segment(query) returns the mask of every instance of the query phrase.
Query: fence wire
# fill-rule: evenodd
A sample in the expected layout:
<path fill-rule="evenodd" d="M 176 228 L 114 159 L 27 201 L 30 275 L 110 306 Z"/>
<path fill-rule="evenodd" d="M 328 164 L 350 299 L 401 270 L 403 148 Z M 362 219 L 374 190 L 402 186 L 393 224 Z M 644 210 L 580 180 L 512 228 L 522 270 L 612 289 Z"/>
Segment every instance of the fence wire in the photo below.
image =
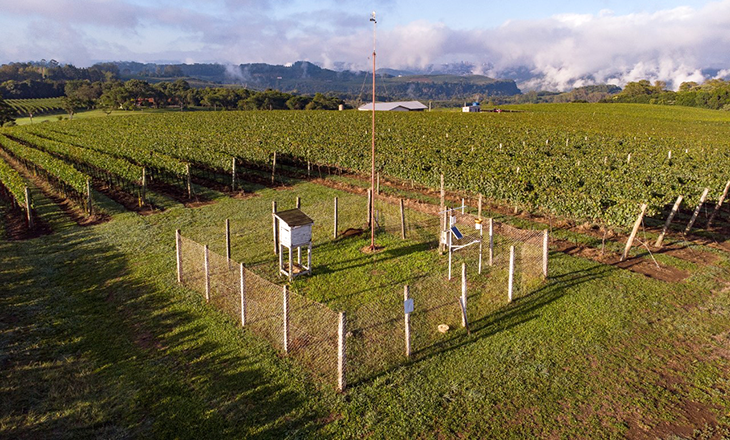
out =
<path fill-rule="evenodd" d="M 181 236 L 180 243 L 182 283 L 187 286 L 196 291 L 204 294 L 205 290 L 205 277 L 204 254 L 204 247 L 196 242 Z"/>
<path fill-rule="evenodd" d="M 338 314 L 324 305 L 311 300 L 295 293 L 290 293 L 288 305 L 289 354 L 303 364 L 312 375 L 326 383 L 336 384 L 337 379 L 338 345 Z"/>
<path fill-rule="evenodd" d="M 238 264 L 216 253 L 209 251 L 209 265 L 210 287 L 211 292 L 210 297 L 210 303 L 233 319 L 239 321 L 241 317 L 240 284 L 240 268 Z"/>
<path fill-rule="evenodd" d="M 338 314 L 325 306 L 295 293 L 287 292 L 287 310 L 285 316 L 284 305 L 284 288 L 266 280 L 248 269 L 243 268 L 243 289 L 241 289 L 241 279 L 240 264 L 214 252 L 208 251 L 208 277 L 210 285 L 210 304 L 223 312 L 237 322 L 245 321 L 245 327 L 266 340 L 278 350 L 283 351 L 285 346 L 285 337 L 289 355 L 301 362 L 312 376 L 325 382 L 335 383 L 337 379 Z M 186 286 L 205 295 L 205 246 L 181 236 L 182 283 Z M 244 313 L 242 317 L 242 292 Z M 287 326 L 286 334 L 284 329 L 285 319 Z"/>
<path fill-rule="evenodd" d="M 511 247 L 515 250 L 512 300 L 516 301 L 538 288 L 543 281 L 543 231 L 520 230 L 494 221 L 491 254 L 487 219 L 482 232 L 475 228 L 475 215 L 456 213 L 456 223 L 465 236 L 463 242 L 482 238 L 482 270 L 479 274 L 479 245 L 475 244 L 453 252 L 452 279 L 448 280 L 447 255 L 442 256 L 444 264 L 431 273 L 418 275 L 409 280 L 409 294 L 415 306 L 410 316 L 411 354 L 416 358 L 461 335 L 462 314 L 458 299 L 462 292 L 461 267 L 466 264 L 467 316 L 470 324 L 478 328 L 481 321 L 498 315 L 508 304 L 508 283 Z M 208 255 L 209 267 L 210 303 L 239 323 L 245 318 L 245 327 L 268 341 L 272 346 L 294 358 L 315 378 L 325 383 L 336 384 L 338 377 L 338 314 L 327 306 L 292 292 L 285 293 L 283 288 L 263 278 L 245 267 L 242 277 L 240 264 L 209 250 Z M 385 296 L 347 311 L 345 376 L 348 383 L 355 383 L 372 377 L 404 362 L 406 358 L 404 298 L 402 287 Z M 204 246 L 181 236 L 182 280 L 185 286 L 204 294 L 206 282 Z M 405 216 L 406 234 L 409 240 L 435 242 L 441 236 L 441 219 L 434 215 L 408 209 Z M 386 234 L 401 235 L 401 214 L 399 205 L 376 198 L 374 205 L 377 228 Z M 325 223 L 324 205 L 314 211 L 321 223 Z M 242 318 L 241 279 L 242 278 L 245 305 Z"/>
<path fill-rule="evenodd" d="M 348 314 L 348 330 L 346 343 L 347 361 L 347 381 L 353 383 L 367 379 L 378 373 L 386 371 L 404 360 L 405 347 L 404 342 L 404 324 L 402 294 L 394 294 L 383 297 L 379 301 L 365 304 Z"/>
<path fill-rule="evenodd" d="M 418 241 L 431 241 L 438 240 L 439 232 L 440 219 L 436 216 L 415 210 L 406 208 L 404 214 L 402 223 L 400 207 L 395 201 L 376 196 L 374 203 L 374 217 L 377 230 L 393 235 L 400 236 L 402 232 L 402 224 L 404 222 L 406 238 Z"/>

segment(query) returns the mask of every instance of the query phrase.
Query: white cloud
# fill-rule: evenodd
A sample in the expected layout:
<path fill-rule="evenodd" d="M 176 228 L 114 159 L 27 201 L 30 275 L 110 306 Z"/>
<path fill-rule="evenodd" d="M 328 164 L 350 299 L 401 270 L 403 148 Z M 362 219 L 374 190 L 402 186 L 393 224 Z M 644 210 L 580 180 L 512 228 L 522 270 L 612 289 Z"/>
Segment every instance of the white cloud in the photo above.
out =
<path fill-rule="evenodd" d="M 264 62 L 281 64 L 299 60 L 317 62 L 326 66 L 345 65 L 369 70 L 372 47 L 372 28 L 368 21 L 369 9 L 360 11 L 360 2 L 327 0 L 310 10 L 284 15 L 281 4 L 292 5 L 296 0 L 212 0 L 205 2 L 162 0 L 144 3 L 134 0 L 22 0 L 0 0 L 0 35 L 6 43 L 0 46 L 0 62 L 55 58 L 82 66 L 94 60 L 126 59 L 140 61 L 176 59 L 192 62 L 216 61 L 226 63 Z M 595 14 L 562 14 L 535 20 L 510 20 L 495 28 L 463 30 L 428 21 L 415 21 L 378 30 L 378 67 L 421 68 L 434 64 L 464 61 L 473 62 L 477 72 L 499 77 L 522 67 L 535 76 L 522 87 L 561 90 L 586 84 L 606 82 L 621 85 L 638 79 L 663 80 L 676 89 L 682 81 L 701 81 L 708 78 L 701 69 L 712 68 L 730 72 L 730 0 L 708 2 L 702 8 L 679 7 L 655 12 L 620 15 L 604 9 Z M 393 0 L 379 0 L 385 8 Z"/>

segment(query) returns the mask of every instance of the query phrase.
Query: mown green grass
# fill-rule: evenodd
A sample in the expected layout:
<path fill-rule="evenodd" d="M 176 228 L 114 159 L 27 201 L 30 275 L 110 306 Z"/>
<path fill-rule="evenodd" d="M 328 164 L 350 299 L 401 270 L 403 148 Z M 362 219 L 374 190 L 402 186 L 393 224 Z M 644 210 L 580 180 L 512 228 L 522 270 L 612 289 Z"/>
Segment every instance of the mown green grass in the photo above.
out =
<path fill-rule="evenodd" d="M 439 345 L 425 348 L 414 360 L 355 383 L 341 396 L 330 386 L 312 382 L 300 366 L 204 303 L 200 295 L 175 284 L 174 229 L 224 254 L 224 218 L 232 219 L 234 259 L 259 268 L 273 280 L 270 212 L 272 199 L 282 208 L 291 207 L 301 195 L 303 210 L 315 216 L 314 276 L 294 282 L 295 290 L 336 307 L 350 307 L 347 293 L 359 292 L 359 301 L 370 301 L 392 288 L 395 296 L 402 294 L 402 284 L 411 275 L 435 266 L 442 277 L 446 262 L 428 245 L 379 235 L 386 252 L 375 256 L 359 253 L 368 237 L 331 242 L 331 198 L 340 197 L 340 229 L 363 226 L 364 198 L 306 183 L 293 183 L 288 189 L 256 189 L 256 196 L 241 201 L 210 192 L 216 203 L 190 210 L 168 200 L 165 212 L 141 217 L 102 199 L 102 206 L 114 216 L 110 222 L 84 229 L 70 223 L 46 200 L 36 197 L 38 208 L 57 233 L 28 241 L 0 243 L 1 359 L 3 374 L 0 384 L 0 434 L 14 438 L 140 438 L 524 438 L 528 437 L 623 438 L 631 430 L 650 432 L 665 423 L 698 429 L 706 435 L 728 429 L 730 362 L 724 351 L 730 341 L 730 294 L 721 288 L 730 268 L 726 254 L 713 266 L 693 268 L 693 276 L 683 283 L 669 284 L 583 259 L 552 253 L 550 281 L 530 294 L 473 321 L 471 337 L 461 331 Z M 701 420 L 688 420 L 683 407 L 692 401 L 711 413 L 721 427 L 704 426 Z"/>
<path fill-rule="evenodd" d="M 111 116 L 122 116 L 146 114 L 154 114 L 174 112 L 180 112 L 180 109 L 166 108 L 155 109 L 153 108 L 132 111 L 118 110 L 114 110 L 108 113 L 102 109 L 84 110 L 74 113 L 73 118 L 74 120 L 78 119 L 97 118 Z M 60 120 L 70 120 L 69 115 L 62 111 L 54 111 L 53 114 L 41 114 L 32 118 L 26 117 L 17 118 L 14 122 L 18 125 L 24 125 L 49 122 L 56 122 Z M 186 111 L 192 111 L 190 109 Z"/>

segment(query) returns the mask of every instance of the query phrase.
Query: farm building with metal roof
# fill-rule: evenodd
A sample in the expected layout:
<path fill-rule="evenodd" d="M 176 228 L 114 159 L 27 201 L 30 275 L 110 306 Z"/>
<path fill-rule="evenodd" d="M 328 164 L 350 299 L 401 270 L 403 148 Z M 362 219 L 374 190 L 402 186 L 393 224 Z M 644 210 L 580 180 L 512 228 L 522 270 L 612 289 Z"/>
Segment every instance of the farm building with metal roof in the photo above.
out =
<path fill-rule="evenodd" d="M 418 101 L 405 101 L 401 102 L 375 102 L 375 111 L 424 111 L 427 107 L 427 106 Z M 372 103 L 368 103 L 361 106 L 357 110 L 366 111 L 373 111 Z"/>

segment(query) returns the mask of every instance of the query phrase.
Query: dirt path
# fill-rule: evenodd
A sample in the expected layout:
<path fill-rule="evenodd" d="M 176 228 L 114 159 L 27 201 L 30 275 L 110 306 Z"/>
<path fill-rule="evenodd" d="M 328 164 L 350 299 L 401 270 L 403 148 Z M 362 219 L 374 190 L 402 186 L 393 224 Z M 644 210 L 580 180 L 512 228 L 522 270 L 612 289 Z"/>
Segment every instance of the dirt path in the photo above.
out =
<path fill-rule="evenodd" d="M 11 206 L 10 200 L 7 200 L 7 205 L 2 211 L 3 223 L 5 231 L 5 238 L 9 240 L 22 240 L 35 238 L 53 233 L 50 226 L 41 218 L 34 213 L 32 217 L 34 222 L 33 229 L 29 229 L 26 213 L 23 209 Z"/>
<path fill-rule="evenodd" d="M 49 199 L 54 203 L 60 207 L 65 214 L 80 226 L 84 226 L 102 223 L 110 219 L 109 215 L 96 213 L 89 215 L 73 201 L 59 192 L 47 181 L 31 172 L 18 161 L 0 149 L 0 153 L 9 165 L 16 169 L 21 176 L 27 181 L 31 183 Z"/>

